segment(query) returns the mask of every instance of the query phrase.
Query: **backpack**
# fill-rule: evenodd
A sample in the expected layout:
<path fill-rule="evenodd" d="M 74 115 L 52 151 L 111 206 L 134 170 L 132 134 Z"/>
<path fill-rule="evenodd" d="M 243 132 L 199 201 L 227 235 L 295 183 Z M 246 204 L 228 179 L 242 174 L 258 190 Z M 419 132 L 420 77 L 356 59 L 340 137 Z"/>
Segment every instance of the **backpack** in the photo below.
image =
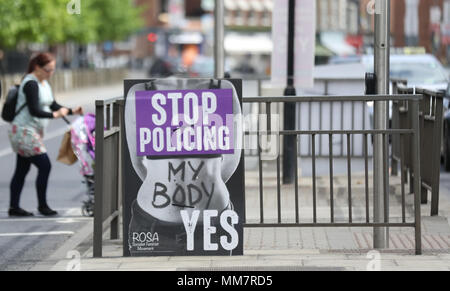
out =
<path fill-rule="evenodd" d="M 19 90 L 20 85 L 13 85 L 9 90 L 4 104 L 3 107 L 1 115 L 3 120 L 7 122 L 11 122 L 14 120 L 15 116 L 19 114 L 25 107 L 26 103 L 21 106 L 17 112 L 15 111 L 17 103 Z"/>

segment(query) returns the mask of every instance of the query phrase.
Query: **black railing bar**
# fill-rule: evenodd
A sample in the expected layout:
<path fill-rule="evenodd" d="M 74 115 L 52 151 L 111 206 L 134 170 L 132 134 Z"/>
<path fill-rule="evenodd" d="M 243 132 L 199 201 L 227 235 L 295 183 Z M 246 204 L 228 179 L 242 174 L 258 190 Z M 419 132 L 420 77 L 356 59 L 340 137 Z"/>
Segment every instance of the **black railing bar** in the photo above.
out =
<path fill-rule="evenodd" d="M 113 127 L 108 130 L 105 130 L 104 133 L 104 139 L 108 138 L 109 137 L 114 135 L 115 134 L 120 132 L 120 127 Z"/>
<path fill-rule="evenodd" d="M 315 163 L 316 159 L 316 156 L 315 151 L 316 153 L 315 144 L 315 136 L 313 133 L 312 138 L 312 174 L 313 194 L 313 220 L 315 224 L 317 221 L 317 210 L 316 191 L 316 167 Z"/>
<path fill-rule="evenodd" d="M 369 207 L 370 207 L 369 200 L 369 194 L 368 169 L 368 143 L 367 138 L 368 140 L 368 134 L 364 134 L 364 149 L 365 169 L 365 188 L 366 216 L 366 222 L 368 223 L 370 222 L 370 218 Z"/>
<path fill-rule="evenodd" d="M 334 82 L 345 81 L 349 81 L 347 80 L 354 81 L 363 81 L 364 79 L 363 77 L 359 77 L 341 78 L 337 77 L 339 78 L 314 78 L 314 81 L 323 82 L 327 82 L 325 81 L 331 82 L 336 81 Z M 256 76 L 257 77 L 247 77 L 244 79 L 242 79 L 243 82 L 248 81 L 269 81 L 272 79 L 269 77 L 267 77 L 264 75 L 260 77 Z M 290 79 L 294 79 L 293 75 L 287 78 Z"/>
<path fill-rule="evenodd" d="M 420 88 L 416 88 L 416 93 L 420 95 L 422 94 L 425 95 L 429 95 L 438 98 L 443 98 L 445 94 L 441 91 L 434 91 L 427 89 Z"/>
<path fill-rule="evenodd" d="M 352 102 L 351 105 L 352 110 L 351 119 L 351 129 L 354 130 L 355 130 L 355 102 Z M 351 141 L 351 153 L 353 157 L 354 145 L 354 139 L 352 136 Z M 364 128 L 363 129 L 364 131 Z"/>
<path fill-rule="evenodd" d="M 344 128 L 344 102 L 340 102 L 340 108 L 341 112 L 340 119 L 340 128 Z M 341 156 L 343 156 L 344 152 L 344 135 L 342 135 L 340 136 L 341 146 L 340 144 L 341 152 Z"/>
<path fill-rule="evenodd" d="M 419 111 L 419 106 L 418 101 L 410 101 L 411 111 L 412 112 L 411 119 L 411 123 L 416 132 L 413 136 L 412 145 L 413 171 L 416 176 L 414 183 L 414 203 L 415 221 L 414 219 L 416 225 L 415 230 L 415 239 L 416 255 L 422 254 L 422 244 L 421 237 L 422 239 L 421 220 L 421 208 L 420 185 L 420 180 L 421 175 L 420 170 L 420 128 L 418 115 Z"/>
<path fill-rule="evenodd" d="M 334 220 L 334 206 L 333 179 L 333 151 L 332 134 L 329 134 L 329 161 L 330 181 L 330 215 L 331 221 L 333 224 Z"/>
<path fill-rule="evenodd" d="M 264 212 L 263 207 L 264 209 L 263 186 L 263 182 L 262 165 L 262 161 L 261 157 L 262 149 L 260 143 L 260 137 L 259 134 L 257 140 L 258 158 L 258 162 L 259 180 L 259 184 L 260 204 L 260 222 L 263 223 L 264 221 Z M 258 125 L 259 127 L 259 123 L 258 121 Z"/>
<path fill-rule="evenodd" d="M 322 118 L 323 114 L 322 113 L 322 109 L 323 107 L 321 101 L 319 104 L 319 111 L 320 115 L 319 120 L 319 130 L 322 131 L 323 129 Z M 323 136 L 321 135 L 319 135 L 319 154 L 322 155 L 323 147 L 322 148 L 323 142 Z"/>
<path fill-rule="evenodd" d="M 387 162 L 388 164 L 386 149 L 386 136 L 384 133 L 382 136 L 383 151 L 382 149 L 383 162 L 382 167 L 383 165 L 383 171 L 384 175 L 383 180 L 383 193 L 384 197 L 383 201 L 384 205 L 384 222 L 388 222 L 389 210 L 389 200 L 388 202 L 389 197 L 387 197 L 388 193 L 388 185 L 387 176 L 389 176 Z"/>
<path fill-rule="evenodd" d="M 105 107 L 105 116 L 106 116 L 105 120 L 106 124 L 106 129 L 110 130 L 111 128 L 111 108 L 112 102 L 111 104 L 107 104 Z"/>
<path fill-rule="evenodd" d="M 332 135 L 341 134 L 345 135 L 348 134 L 413 134 L 415 129 L 387 129 L 385 130 L 319 130 L 315 131 L 293 130 L 267 131 L 245 131 L 244 134 L 247 135 L 255 135 L 259 134 L 264 135 L 310 135 L 314 134 L 319 135 L 325 135 L 334 134 Z"/>
<path fill-rule="evenodd" d="M 421 184 L 421 186 L 429 191 L 432 191 L 432 186 L 427 183 L 424 181 L 422 181 Z"/>
<path fill-rule="evenodd" d="M 348 101 L 363 101 L 367 102 L 374 101 L 389 101 L 396 100 L 400 101 L 419 100 L 423 99 L 423 95 L 419 94 L 401 94 L 399 95 L 357 95 L 335 96 L 281 96 L 259 97 L 246 97 L 242 98 L 243 103 L 253 103 L 276 102 L 280 103 L 291 102 L 296 102 L 300 103 L 305 102 L 325 102 Z"/>
<path fill-rule="evenodd" d="M 280 175 L 281 171 L 280 167 L 281 168 L 280 164 L 281 160 L 280 158 L 281 154 L 278 154 L 277 157 L 277 209 L 278 219 L 278 223 L 281 223 L 281 179 Z M 279 149 L 281 148 L 281 140 L 279 136 L 276 137 L 278 138 L 277 141 L 278 153 L 280 153 Z"/>
<path fill-rule="evenodd" d="M 295 150 L 294 154 L 295 160 L 295 179 L 294 183 L 295 189 L 295 207 L 296 221 L 298 224 L 299 220 L 299 210 L 298 191 L 298 159 L 297 155 L 298 153 L 298 149 L 299 141 L 298 136 L 296 136 L 295 145 Z"/>
<path fill-rule="evenodd" d="M 402 209 L 402 220 L 405 224 L 406 220 L 406 207 L 405 188 L 405 174 L 404 155 L 404 150 L 405 146 L 404 135 L 400 134 L 401 154 L 400 164 L 401 174 L 401 196 L 402 201 L 401 205 Z"/>
<path fill-rule="evenodd" d="M 347 174 L 348 180 L 348 197 L 349 217 L 349 223 L 352 223 L 352 194 L 351 189 L 352 191 L 351 182 L 351 135 L 349 134 L 347 134 L 347 166 L 348 170 Z"/>
<path fill-rule="evenodd" d="M 383 149 L 383 169 L 384 177 L 383 181 L 384 191 L 383 190 L 384 196 L 384 222 L 389 223 L 390 208 L 389 185 L 389 170 L 388 166 L 389 162 L 388 157 L 389 146 L 387 142 L 388 142 L 389 136 L 385 134 L 382 135 Z M 389 238 L 390 229 L 386 227 L 386 237 Z M 390 243 L 390 239 L 386 239 L 386 248 L 389 248 Z"/>
<path fill-rule="evenodd" d="M 247 228 L 271 227 L 415 227 L 415 223 L 280 223 L 282 224 L 274 223 L 267 223 L 261 224 L 245 223 L 243 226 Z"/>
<path fill-rule="evenodd" d="M 312 130 L 312 103 L 308 103 L 308 130 Z M 308 143 L 308 154 L 311 154 L 311 143 Z"/>

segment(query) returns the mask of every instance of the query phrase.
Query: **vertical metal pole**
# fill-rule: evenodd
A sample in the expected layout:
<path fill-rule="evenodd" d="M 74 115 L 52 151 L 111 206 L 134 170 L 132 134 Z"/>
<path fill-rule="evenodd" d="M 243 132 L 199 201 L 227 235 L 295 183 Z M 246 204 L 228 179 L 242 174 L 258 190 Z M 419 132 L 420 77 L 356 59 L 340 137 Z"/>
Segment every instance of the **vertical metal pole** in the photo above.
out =
<path fill-rule="evenodd" d="M 287 82 L 287 86 L 284 92 L 284 96 L 296 96 L 296 91 L 294 85 L 294 47 L 295 25 L 295 4 L 296 0 L 289 0 L 288 19 L 288 57 L 287 59 L 288 63 Z M 296 137 L 292 135 L 284 135 L 283 154 L 283 184 L 292 184 L 295 178 L 294 159 L 298 159 L 294 155 L 296 151 Z M 284 130 L 295 130 L 296 112 L 296 107 L 294 102 L 287 102 L 284 106 Z"/>
<path fill-rule="evenodd" d="M 102 249 L 103 227 L 103 163 L 104 159 L 103 154 L 104 130 L 104 105 L 103 101 L 96 101 L 96 130 L 95 128 L 96 136 L 95 159 L 96 166 L 95 189 L 94 221 L 93 246 L 93 257 L 97 258 L 102 257 Z"/>
<path fill-rule="evenodd" d="M 111 211 L 114 212 L 119 209 L 119 200 L 120 186 L 119 182 L 120 176 L 120 162 L 119 164 L 120 158 L 120 131 L 116 134 L 118 139 L 116 151 L 117 167 L 114 171 L 114 175 L 117 175 L 116 183 L 115 185 L 116 189 L 113 193 L 117 194 L 111 199 Z M 120 106 L 116 100 L 112 105 L 113 114 L 112 119 L 112 127 L 120 127 Z M 119 216 L 118 216 L 111 220 L 110 227 L 110 239 L 118 239 L 119 229 Z"/>
<path fill-rule="evenodd" d="M 414 101 L 410 101 L 411 106 L 410 110 L 412 111 L 411 118 L 412 118 L 411 123 L 414 130 L 414 139 L 412 142 L 413 168 L 414 174 L 415 175 L 414 182 L 414 201 L 415 223 L 415 241 L 416 255 L 422 255 L 421 226 L 421 201 L 420 192 L 419 192 L 421 183 L 420 166 L 420 141 L 419 118 L 419 105 L 417 100 L 412 100 Z"/>
<path fill-rule="evenodd" d="M 377 93 L 383 95 L 387 95 L 389 90 L 389 85 L 390 33 L 390 0 L 376 0 L 375 26 L 375 44 L 374 63 L 375 73 L 377 77 Z M 380 223 L 385 221 L 384 214 L 385 214 L 384 207 L 384 189 L 385 185 L 384 180 L 384 148 L 382 135 L 377 134 L 374 138 L 374 223 Z M 376 101 L 375 106 L 374 118 L 375 124 L 375 129 L 384 130 L 387 128 L 387 120 L 386 116 L 387 110 L 387 101 Z M 386 228 L 380 227 L 374 227 L 374 249 L 386 248 Z"/>
<path fill-rule="evenodd" d="M 442 120 L 443 112 L 443 100 L 438 94 L 435 98 L 435 108 L 434 135 L 434 141 L 433 146 L 436 150 L 434 151 L 433 160 L 433 175 L 431 202 L 431 216 L 437 216 L 439 213 L 439 188 L 440 166 L 440 147 L 442 139 L 442 135 L 443 131 L 442 128 L 443 124 Z"/>
<path fill-rule="evenodd" d="M 215 17 L 214 34 L 215 32 L 214 42 L 215 42 L 214 46 L 215 74 L 215 78 L 219 79 L 220 78 L 224 78 L 224 64 L 225 60 L 224 43 L 224 4 L 223 0 L 215 0 L 215 8 L 214 13 Z"/>

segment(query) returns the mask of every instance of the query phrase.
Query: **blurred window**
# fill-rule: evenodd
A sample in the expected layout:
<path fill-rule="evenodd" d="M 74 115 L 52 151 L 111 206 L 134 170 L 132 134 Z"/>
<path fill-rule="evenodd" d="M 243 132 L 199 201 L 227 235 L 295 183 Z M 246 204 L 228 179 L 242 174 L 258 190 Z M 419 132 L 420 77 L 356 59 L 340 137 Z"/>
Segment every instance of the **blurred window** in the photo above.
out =
<path fill-rule="evenodd" d="M 248 17 L 248 25 L 251 26 L 256 26 L 258 23 L 258 19 L 256 13 L 253 11 L 249 11 L 248 14 L 247 19 Z"/>

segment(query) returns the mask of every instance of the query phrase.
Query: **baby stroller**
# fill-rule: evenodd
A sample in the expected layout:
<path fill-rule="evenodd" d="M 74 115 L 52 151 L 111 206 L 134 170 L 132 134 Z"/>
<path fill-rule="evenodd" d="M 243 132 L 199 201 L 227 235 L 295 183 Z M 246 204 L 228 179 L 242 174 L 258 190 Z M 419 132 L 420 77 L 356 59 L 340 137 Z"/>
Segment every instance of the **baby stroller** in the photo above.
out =
<path fill-rule="evenodd" d="M 80 163 L 80 172 L 83 177 L 83 183 L 86 184 L 87 189 L 86 193 L 88 197 L 82 203 L 82 212 L 83 216 L 88 216 L 92 217 L 94 213 L 95 179 L 94 181 L 95 153 L 95 114 L 87 114 L 76 119 L 71 125 L 71 142 L 73 151 Z"/>

